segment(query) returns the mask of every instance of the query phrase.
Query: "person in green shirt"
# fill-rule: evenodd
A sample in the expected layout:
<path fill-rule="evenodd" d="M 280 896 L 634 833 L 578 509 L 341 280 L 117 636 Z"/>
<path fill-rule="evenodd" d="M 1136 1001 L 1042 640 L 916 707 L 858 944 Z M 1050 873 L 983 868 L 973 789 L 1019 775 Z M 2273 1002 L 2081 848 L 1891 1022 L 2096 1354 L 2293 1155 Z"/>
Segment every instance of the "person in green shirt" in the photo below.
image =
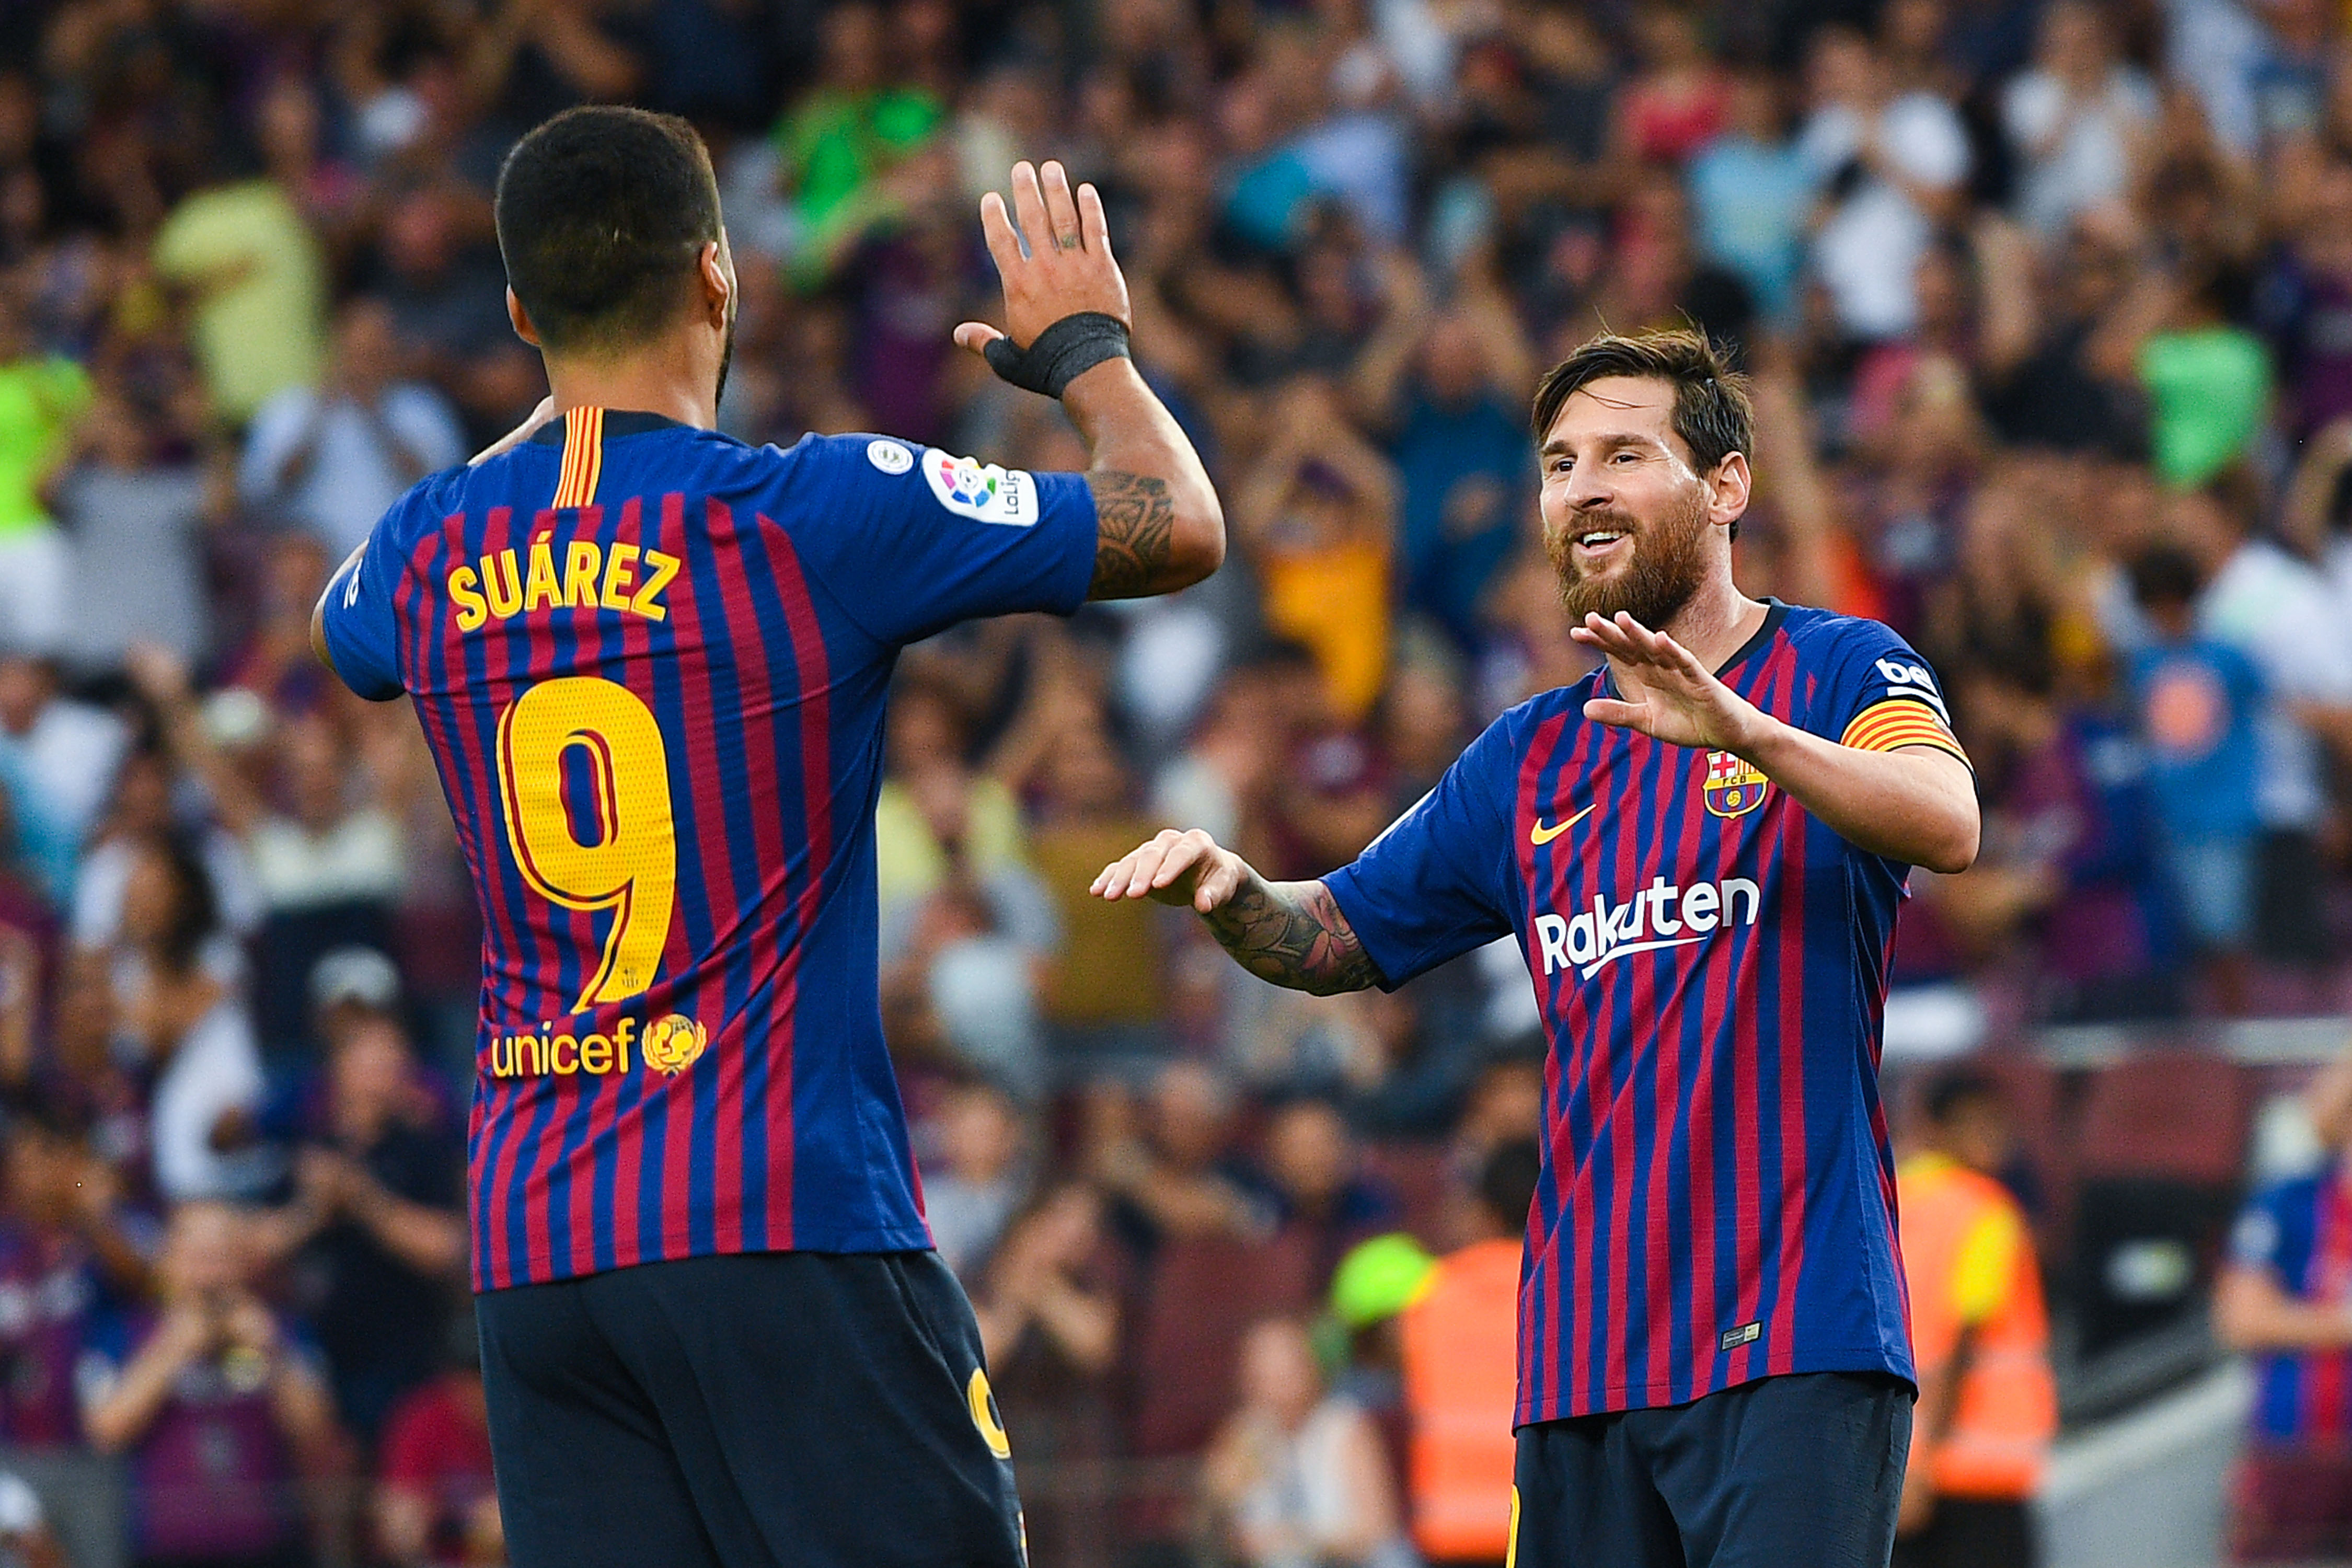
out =
<path fill-rule="evenodd" d="M 2178 492 L 2195 489 L 2244 455 L 2260 430 L 2269 405 L 2273 380 L 2270 351 L 2258 336 L 2229 321 L 2212 281 L 2183 290 L 2166 324 L 2141 342 L 2137 357 L 2139 378 L 2149 397 L 2154 465 L 2162 482 Z"/>
<path fill-rule="evenodd" d="M 66 356 L 36 353 L 13 309 L 0 300 L 0 642 L 45 652 L 52 648 L 62 627 L 68 551 L 47 506 L 46 488 L 71 453 L 73 431 L 93 401 L 90 378 L 81 365 Z"/>
<path fill-rule="evenodd" d="M 193 297 L 193 344 L 216 416 L 240 426 L 274 394 L 290 387 L 314 385 L 325 361 L 327 277 L 320 246 L 285 192 L 267 179 L 254 178 L 206 188 L 187 197 L 173 211 L 157 234 L 152 255 L 157 274 Z"/>
<path fill-rule="evenodd" d="M 865 231 L 896 206 L 885 174 L 931 140 L 944 119 L 943 106 L 928 89 L 884 82 L 884 16 L 877 6 L 856 2 L 832 10 L 824 22 L 821 84 L 779 121 L 772 132 L 800 237 L 792 271 L 805 286 L 817 286 L 837 267 Z"/>

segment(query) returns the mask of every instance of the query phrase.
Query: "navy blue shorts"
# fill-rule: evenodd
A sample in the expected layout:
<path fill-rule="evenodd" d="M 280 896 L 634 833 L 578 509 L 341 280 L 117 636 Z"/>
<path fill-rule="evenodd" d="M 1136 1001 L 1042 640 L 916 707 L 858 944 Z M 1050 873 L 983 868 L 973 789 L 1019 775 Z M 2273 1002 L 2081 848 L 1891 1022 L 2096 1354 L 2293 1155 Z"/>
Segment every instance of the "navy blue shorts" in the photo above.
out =
<path fill-rule="evenodd" d="M 1522 1427 L 1517 1436 L 1512 1568 L 1888 1568 L 1909 1443 L 1914 1389 L 1889 1375 L 1825 1373 L 1766 1377 L 1677 1406 L 1561 1419 Z"/>
<path fill-rule="evenodd" d="M 643 1265 L 572 1280 L 488 1292 L 477 1303 L 497 1483 L 511 1564 L 520 1568 L 1023 1568 L 1022 1528 L 1008 1447 L 986 1380 L 976 1326 L 962 1289 L 935 1253 L 831 1254 L 798 1252 L 714 1257 Z"/>

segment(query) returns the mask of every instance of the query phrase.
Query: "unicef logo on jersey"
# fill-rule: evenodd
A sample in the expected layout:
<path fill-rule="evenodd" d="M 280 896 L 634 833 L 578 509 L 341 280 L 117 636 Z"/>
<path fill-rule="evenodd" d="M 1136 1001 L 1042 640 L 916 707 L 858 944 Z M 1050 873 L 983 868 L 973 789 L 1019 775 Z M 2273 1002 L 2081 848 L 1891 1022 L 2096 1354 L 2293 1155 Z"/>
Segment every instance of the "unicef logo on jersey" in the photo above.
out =
<path fill-rule="evenodd" d="M 925 455 L 923 468 L 926 479 L 941 505 L 950 511 L 982 522 L 1028 527 L 1037 519 L 1036 486 L 1033 475 L 931 448 Z"/>

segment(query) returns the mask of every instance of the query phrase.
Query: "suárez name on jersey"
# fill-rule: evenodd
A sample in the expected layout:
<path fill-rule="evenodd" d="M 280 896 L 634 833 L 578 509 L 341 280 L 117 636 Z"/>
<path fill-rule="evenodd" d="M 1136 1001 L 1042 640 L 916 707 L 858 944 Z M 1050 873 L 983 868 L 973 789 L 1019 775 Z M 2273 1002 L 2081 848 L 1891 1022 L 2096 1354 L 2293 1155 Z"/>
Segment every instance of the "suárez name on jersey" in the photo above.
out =
<path fill-rule="evenodd" d="M 1575 967 L 1587 980 L 1613 960 L 1638 952 L 1706 942 L 1717 930 L 1735 923 L 1754 926 L 1759 919 L 1761 900 L 1759 884 L 1743 877 L 1682 887 L 1659 877 L 1624 903 L 1613 906 L 1605 894 L 1594 894 L 1591 910 L 1570 918 L 1549 912 L 1537 915 L 1531 922 L 1546 977 L 1560 967 Z"/>
<path fill-rule="evenodd" d="M 586 607 L 633 614 L 656 623 L 667 619 L 662 595 L 682 566 L 679 558 L 623 541 L 602 546 L 593 540 L 575 539 L 565 544 L 560 564 L 550 533 L 541 531 L 520 554 L 511 546 L 450 570 L 444 585 L 456 608 L 455 622 L 459 632 L 471 632 L 492 619 L 502 620 L 544 608 Z"/>

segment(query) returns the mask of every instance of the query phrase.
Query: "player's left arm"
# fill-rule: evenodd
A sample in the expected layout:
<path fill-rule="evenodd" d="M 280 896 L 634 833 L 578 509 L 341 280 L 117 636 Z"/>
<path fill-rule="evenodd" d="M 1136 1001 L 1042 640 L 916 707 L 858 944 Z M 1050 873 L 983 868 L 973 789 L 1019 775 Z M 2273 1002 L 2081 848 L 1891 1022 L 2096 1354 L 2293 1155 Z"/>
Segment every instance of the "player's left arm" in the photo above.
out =
<path fill-rule="evenodd" d="M 1225 555 L 1224 519 L 1213 488 L 1192 442 L 1125 353 L 1122 336 L 1132 321 L 1127 285 L 1113 256 L 1101 199 L 1091 184 L 1072 187 L 1063 165 L 1048 160 L 1041 170 L 1023 162 L 1012 170 L 1012 206 L 992 191 L 981 201 L 983 234 L 1004 286 L 1006 331 L 976 321 L 961 324 L 954 340 L 1023 385 L 1046 369 L 1024 363 L 1042 335 L 1060 324 L 1109 318 L 1123 346 L 1054 388 L 1055 376 L 1031 388 L 1057 395 L 1090 453 L 1086 480 L 1096 505 L 1097 530 L 1095 566 L 1087 597 L 1097 601 L 1171 594 L 1214 573 Z"/>
<path fill-rule="evenodd" d="M 1965 871 L 1977 858 L 1981 822 L 1972 771 L 1957 753 L 1927 742 L 1876 751 L 1826 739 L 1767 714 L 1720 681 L 1675 640 L 1622 614 L 1612 621 L 1591 615 L 1570 636 L 1604 654 L 1627 676 L 1627 693 L 1640 700 L 1594 699 L 1584 709 L 1589 719 L 1640 731 L 1673 743 L 1731 752 L 1746 760 L 1849 842 L 1870 853 L 1939 873 Z"/>

